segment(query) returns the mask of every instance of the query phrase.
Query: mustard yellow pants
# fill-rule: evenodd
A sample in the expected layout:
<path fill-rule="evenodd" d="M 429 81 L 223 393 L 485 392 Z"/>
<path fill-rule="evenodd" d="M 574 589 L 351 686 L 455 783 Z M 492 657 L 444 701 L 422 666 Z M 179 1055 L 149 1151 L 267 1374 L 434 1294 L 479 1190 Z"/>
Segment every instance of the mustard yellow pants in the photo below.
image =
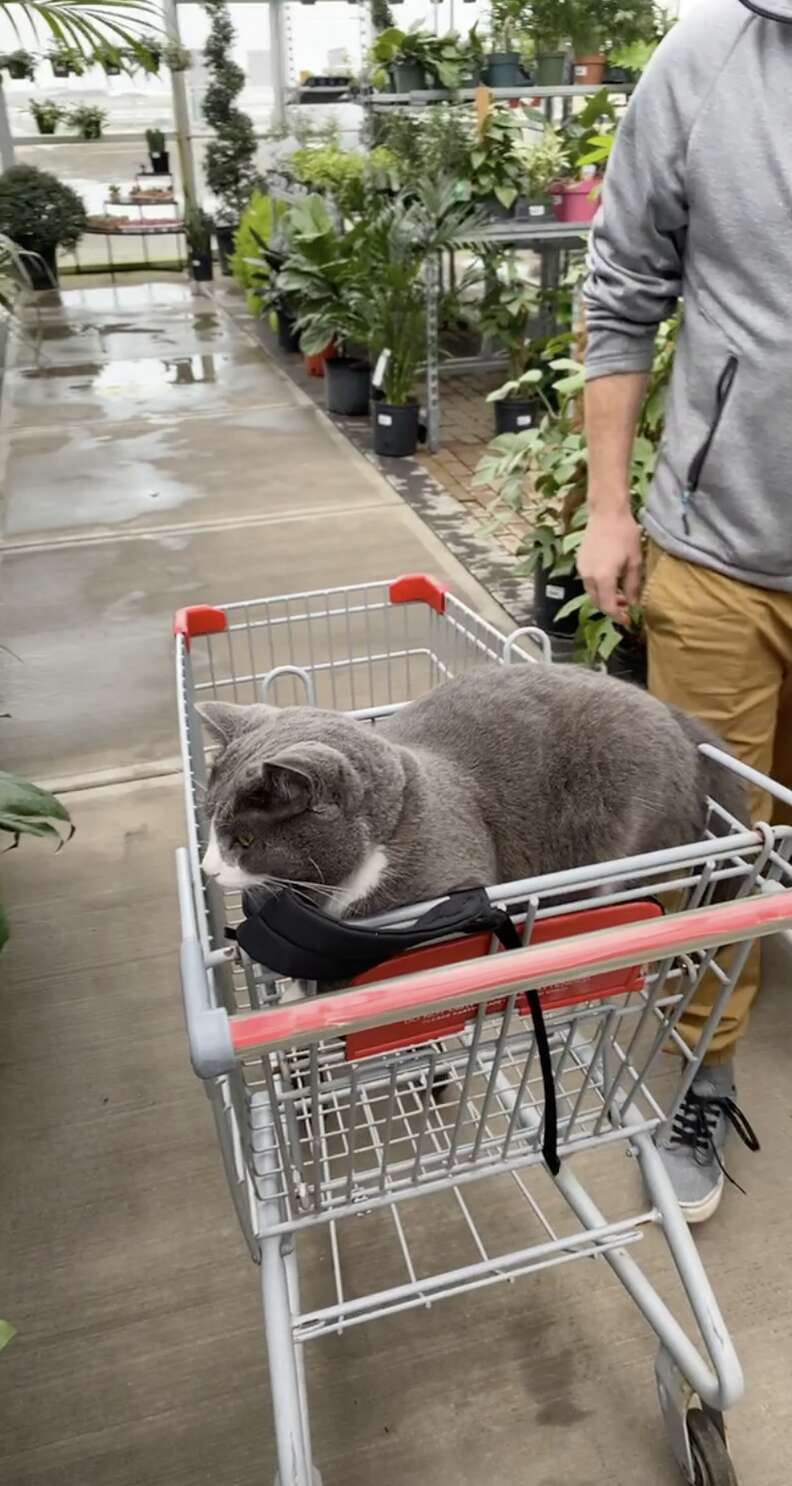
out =
<path fill-rule="evenodd" d="M 689 712 L 709 724 L 743 761 L 792 789 L 792 594 L 753 586 L 679 559 L 650 543 L 643 602 L 648 648 L 648 680 L 650 693 Z M 708 1052 L 707 1061 L 723 1061 L 733 1056 L 737 1042 L 745 1034 L 752 1004 L 759 987 L 759 947 L 757 943 L 732 994 Z M 704 983 L 678 1028 L 688 1045 L 695 1047 L 718 987 Z M 792 824 L 792 813 L 758 788 L 752 792 L 752 819 Z"/>

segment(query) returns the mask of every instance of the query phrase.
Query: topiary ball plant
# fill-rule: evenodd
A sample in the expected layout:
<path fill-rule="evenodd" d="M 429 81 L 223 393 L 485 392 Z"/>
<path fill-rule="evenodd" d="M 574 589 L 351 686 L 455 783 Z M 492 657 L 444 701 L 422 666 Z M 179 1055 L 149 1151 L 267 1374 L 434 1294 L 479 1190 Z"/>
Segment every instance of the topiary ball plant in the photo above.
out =
<path fill-rule="evenodd" d="M 52 174 L 30 165 L 20 164 L 7 169 L 0 177 L 0 231 L 20 246 L 31 251 L 58 247 L 73 249 L 85 230 L 87 223 L 85 206 L 80 196 Z"/>

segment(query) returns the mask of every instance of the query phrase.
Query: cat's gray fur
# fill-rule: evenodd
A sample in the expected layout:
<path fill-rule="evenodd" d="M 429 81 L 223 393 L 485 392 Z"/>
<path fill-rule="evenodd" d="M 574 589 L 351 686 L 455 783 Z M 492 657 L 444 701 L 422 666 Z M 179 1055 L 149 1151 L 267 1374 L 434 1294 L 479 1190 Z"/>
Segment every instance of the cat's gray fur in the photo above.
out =
<path fill-rule="evenodd" d="M 700 723 L 628 684 L 575 667 L 524 664 L 470 673 L 443 685 L 375 727 L 327 710 L 208 703 L 198 709 L 214 735 L 224 745 L 211 773 L 206 806 L 223 854 L 252 876 L 336 886 L 347 882 L 374 847 L 383 847 L 388 866 L 372 892 L 346 910 L 353 917 L 436 896 L 459 883 L 501 882 L 690 842 L 703 834 L 708 793 L 744 820 L 746 804 L 738 781 L 698 752 L 699 741 L 719 741 Z"/>

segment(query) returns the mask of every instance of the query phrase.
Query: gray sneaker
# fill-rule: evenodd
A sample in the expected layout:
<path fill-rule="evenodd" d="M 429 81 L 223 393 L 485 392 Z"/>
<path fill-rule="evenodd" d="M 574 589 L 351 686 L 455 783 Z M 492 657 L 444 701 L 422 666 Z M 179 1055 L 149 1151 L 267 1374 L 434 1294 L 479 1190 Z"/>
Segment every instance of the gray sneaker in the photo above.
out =
<path fill-rule="evenodd" d="M 668 1138 L 659 1144 L 660 1154 L 675 1191 L 682 1214 L 690 1224 L 703 1222 L 712 1216 L 720 1203 L 725 1178 L 733 1182 L 723 1165 L 721 1157 L 729 1127 L 733 1127 L 748 1148 L 753 1151 L 759 1150 L 759 1142 L 749 1122 L 737 1105 L 733 1062 L 702 1066 L 675 1117 Z"/>

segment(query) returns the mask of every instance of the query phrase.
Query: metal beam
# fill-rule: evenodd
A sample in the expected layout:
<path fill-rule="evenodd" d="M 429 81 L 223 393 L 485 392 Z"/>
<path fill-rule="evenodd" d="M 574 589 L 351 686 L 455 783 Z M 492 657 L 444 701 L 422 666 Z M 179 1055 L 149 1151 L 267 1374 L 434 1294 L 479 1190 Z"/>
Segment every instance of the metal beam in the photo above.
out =
<path fill-rule="evenodd" d="M 6 101 L 1 75 L 0 78 L 0 165 L 3 171 L 13 166 L 15 162 L 14 144 L 7 111 Z"/>
<path fill-rule="evenodd" d="M 175 130 L 181 170 L 181 175 L 186 204 L 199 206 L 195 167 L 192 149 L 191 124 L 185 74 L 181 71 L 171 71 L 171 85 Z M 171 42 L 182 46 L 178 21 L 177 0 L 162 0 L 163 16 L 166 34 Z"/>
<path fill-rule="evenodd" d="M 269 0 L 268 8 L 269 13 L 271 71 L 273 92 L 274 96 L 272 122 L 277 129 L 285 126 L 285 93 L 286 89 L 283 26 L 283 7 L 282 0 Z"/>

